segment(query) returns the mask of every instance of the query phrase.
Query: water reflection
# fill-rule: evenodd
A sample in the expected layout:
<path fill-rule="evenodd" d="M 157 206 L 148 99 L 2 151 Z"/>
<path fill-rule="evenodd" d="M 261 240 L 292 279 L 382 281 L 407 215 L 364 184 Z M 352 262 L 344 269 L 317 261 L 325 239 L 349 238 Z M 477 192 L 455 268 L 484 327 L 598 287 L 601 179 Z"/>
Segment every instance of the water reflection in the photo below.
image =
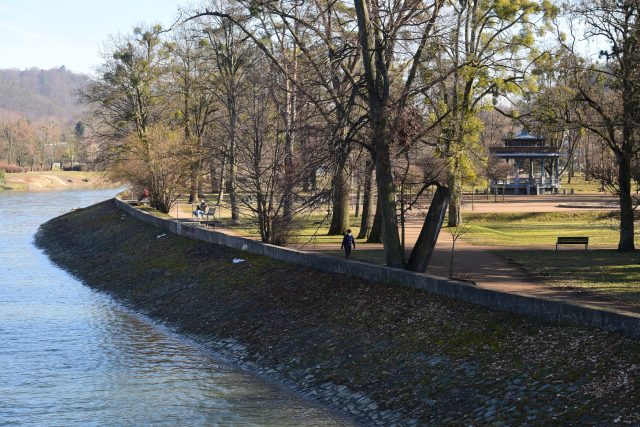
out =
<path fill-rule="evenodd" d="M 114 195 L 114 190 L 77 191 L 0 194 L 0 425 L 150 425 L 333 426 L 346 424 L 320 408 L 216 360 L 196 346 L 178 338 L 116 304 L 107 296 L 93 291 L 53 265 L 32 243 L 32 237 L 39 224 L 76 206 L 84 206 Z"/>

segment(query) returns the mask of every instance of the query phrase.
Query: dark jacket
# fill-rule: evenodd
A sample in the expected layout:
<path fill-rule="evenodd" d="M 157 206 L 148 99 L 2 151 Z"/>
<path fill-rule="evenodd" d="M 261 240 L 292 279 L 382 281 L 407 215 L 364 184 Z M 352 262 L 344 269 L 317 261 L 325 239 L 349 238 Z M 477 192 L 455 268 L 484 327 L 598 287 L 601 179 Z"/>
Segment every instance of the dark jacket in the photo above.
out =
<path fill-rule="evenodd" d="M 355 248 L 356 244 L 353 235 L 348 235 L 348 234 L 344 236 L 341 247 L 342 249 L 346 249 L 351 250 L 349 249 Z"/>

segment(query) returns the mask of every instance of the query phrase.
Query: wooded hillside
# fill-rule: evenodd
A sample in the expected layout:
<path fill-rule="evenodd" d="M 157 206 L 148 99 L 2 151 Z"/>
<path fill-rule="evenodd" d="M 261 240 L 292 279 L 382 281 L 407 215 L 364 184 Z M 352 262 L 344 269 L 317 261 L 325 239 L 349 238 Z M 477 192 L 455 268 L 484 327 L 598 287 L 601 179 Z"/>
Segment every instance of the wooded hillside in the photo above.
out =
<path fill-rule="evenodd" d="M 61 118 L 65 122 L 79 121 L 84 107 L 79 104 L 76 94 L 78 90 L 84 87 L 87 82 L 86 77 L 61 67 L 56 69 L 44 70 L 34 68 L 26 70 L 8 69 L 0 70 L 0 113 L 17 113 L 29 119 L 34 120 L 52 116 Z"/>

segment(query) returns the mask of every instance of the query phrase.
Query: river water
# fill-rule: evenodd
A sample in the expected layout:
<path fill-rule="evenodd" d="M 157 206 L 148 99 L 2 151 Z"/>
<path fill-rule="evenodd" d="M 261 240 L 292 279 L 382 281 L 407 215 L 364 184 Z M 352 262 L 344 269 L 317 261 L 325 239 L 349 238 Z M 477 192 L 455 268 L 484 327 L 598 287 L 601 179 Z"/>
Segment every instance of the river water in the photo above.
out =
<path fill-rule="evenodd" d="M 113 196 L 115 189 L 6 193 L 0 195 L 0 425 L 87 426 L 91 425 L 250 426 L 338 426 L 346 423 L 325 410 L 278 387 L 220 361 L 203 349 L 123 307 L 104 294 L 92 290 L 50 262 L 46 256 L 33 245 L 33 236 L 40 224 L 75 207 L 82 207 Z"/>

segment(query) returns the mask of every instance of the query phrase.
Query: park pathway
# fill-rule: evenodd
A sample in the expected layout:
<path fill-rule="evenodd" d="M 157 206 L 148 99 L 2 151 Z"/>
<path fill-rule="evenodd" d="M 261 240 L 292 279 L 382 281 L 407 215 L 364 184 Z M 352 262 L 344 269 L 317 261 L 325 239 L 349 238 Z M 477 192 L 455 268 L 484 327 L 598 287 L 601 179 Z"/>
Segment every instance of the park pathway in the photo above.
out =
<path fill-rule="evenodd" d="M 517 264 L 493 252 L 506 249 L 511 251 L 526 250 L 521 248 L 506 248 L 470 245 L 461 238 L 456 243 L 453 268 L 453 277 L 462 280 L 472 282 L 478 287 L 540 298 L 558 299 L 573 303 L 622 312 L 640 314 L 640 306 L 613 301 L 578 290 L 566 287 L 560 288 L 548 286 L 533 278 Z M 610 203 L 612 199 L 599 196 L 578 196 L 568 197 L 548 196 L 530 197 L 523 196 L 516 198 L 508 198 L 507 204 L 484 200 L 477 201 L 474 205 L 474 212 L 546 212 L 576 210 L 585 211 L 581 204 Z M 440 234 L 429 269 L 427 273 L 435 276 L 449 277 L 449 268 L 452 240 L 451 234 L 444 227 Z M 379 263 L 383 262 L 382 244 L 358 243 L 352 258 L 361 261 Z M 297 249 L 340 256 L 341 236 L 335 236 L 335 242 L 327 243 L 325 237 L 322 243 L 309 242 L 290 246 Z M 409 252 L 416 240 L 422 225 L 422 218 L 410 218 L 406 225 L 407 252 Z M 258 240 L 258 236 L 249 236 L 234 229 L 218 226 L 217 231 Z M 468 202 L 464 210 L 471 213 L 471 206 Z M 561 207 L 558 203 L 566 203 L 569 207 Z"/>

